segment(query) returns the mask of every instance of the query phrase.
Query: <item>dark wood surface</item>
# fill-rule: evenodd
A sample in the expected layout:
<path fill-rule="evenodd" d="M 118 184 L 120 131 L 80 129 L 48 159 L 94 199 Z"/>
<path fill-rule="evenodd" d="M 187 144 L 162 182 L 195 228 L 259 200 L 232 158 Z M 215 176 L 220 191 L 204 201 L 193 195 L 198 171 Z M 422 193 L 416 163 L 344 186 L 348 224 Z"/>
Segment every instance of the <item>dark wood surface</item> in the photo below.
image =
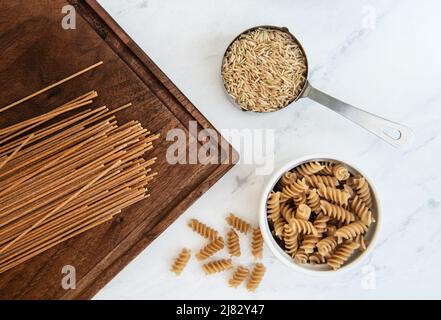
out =
<path fill-rule="evenodd" d="M 228 164 L 169 165 L 165 157 L 167 147 L 171 144 L 165 138 L 167 131 L 174 128 L 180 128 L 187 131 L 189 121 L 197 121 L 199 129 L 213 127 L 135 43 L 109 16 L 95 1 L 37 0 L 2 0 L 0 6 L 0 108 L 24 96 L 65 77 L 100 60 L 104 60 L 104 65 L 95 70 L 12 109 L 0 114 L 0 128 L 43 113 L 74 97 L 93 89 L 100 93 L 95 106 L 107 105 L 111 109 L 130 101 L 135 105 L 117 115 L 120 123 L 136 119 L 153 132 L 161 134 L 161 139 L 155 143 L 155 149 L 145 157 L 159 157 L 154 169 L 159 175 L 150 186 L 151 197 L 125 210 L 114 220 L 55 247 L 19 266 L 0 275 L 0 299 L 90 299 L 139 253 L 145 248 L 188 207 L 232 167 Z M 61 26 L 62 15 L 61 8 L 69 3 L 77 8 L 77 30 L 64 30 Z M 66 291 L 61 287 L 62 269 L 66 264 L 76 267 L 77 289 Z M 219 149 L 232 155 L 233 150 L 226 143 L 227 151 L 222 149 L 219 142 Z"/>

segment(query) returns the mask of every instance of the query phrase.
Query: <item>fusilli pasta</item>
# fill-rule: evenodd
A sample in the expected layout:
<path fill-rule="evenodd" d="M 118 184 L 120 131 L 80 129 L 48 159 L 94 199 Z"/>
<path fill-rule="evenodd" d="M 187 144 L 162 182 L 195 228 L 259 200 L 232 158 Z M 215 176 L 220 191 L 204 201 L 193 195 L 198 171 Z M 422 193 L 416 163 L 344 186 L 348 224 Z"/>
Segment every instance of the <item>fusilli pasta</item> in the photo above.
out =
<path fill-rule="evenodd" d="M 354 222 L 340 228 L 335 232 L 335 236 L 338 238 L 347 239 L 345 240 L 354 238 L 359 235 L 363 234 L 367 231 L 367 227 L 363 222 L 359 221 Z"/>
<path fill-rule="evenodd" d="M 366 206 L 365 202 L 360 199 L 357 194 L 352 201 L 351 205 L 351 209 L 360 219 L 365 225 L 369 226 L 372 222 L 372 214 L 368 207 Z"/>
<path fill-rule="evenodd" d="M 219 259 L 221 260 L 217 260 L 211 261 L 203 265 L 202 267 L 206 275 L 210 275 L 216 273 L 218 273 L 224 271 L 233 267 L 231 259 Z"/>
<path fill-rule="evenodd" d="M 330 203 L 324 200 L 321 200 L 320 203 L 321 208 L 323 213 L 342 222 L 351 223 L 349 222 L 355 221 L 355 215 L 347 210 L 339 206 Z"/>
<path fill-rule="evenodd" d="M 215 240 L 219 235 L 218 231 L 208 226 L 201 222 L 196 219 L 191 219 L 188 225 L 192 228 L 192 230 L 205 238 L 212 240 Z"/>
<path fill-rule="evenodd" d="M 263 238 L 259 228 L 255 228 L 254 230 L 253 228 L 252 243 L 252 255 L 257 259 L 262 259 L 263 253 Z"/>
<path fill-rule="evenodd" d="M 253 269 L 252 269 L 250 277 L 247 283 L 246 287 L 248 291 L 253 292 L 258 288 L 263 278 L 266 271 L 266 270 L 265 266 L 261 263 L 256 263 Z"/>
<path fill-rule="evenodd" d="M 337 270 L 338 269 L 351 257 L 355 250 L 359 248 L 360 244 L 353 242 L 345 242 L 343 243 L 337 247 L 335 251 L 327 261 L 327 263 L 333 270 Z"/>
<path fill-rule="evenodd" d="M 320 206 L 320 197 L 317 191 L 317 189 L 309 189 L 306 202 L 313 212 L 318 213 L 319 213 L 321 209 Z"/>
<path fill-rule="evenodd" d="M 340 190 L 332 187 L 327 187 L 323 184 L 319 184 L 318 193 L 321 197 L 335 204 L 342 206 L 347 206 L 350 195 L 345 191 Z"/>
<path fill-rule="evenodd" d="M 320 175 L 312 175 L 310 176 L 305 176 L 304 178 L 307 185 L 314 188 L 318 188 L 319 184 L 323 184 L 329 187 L 335 187 L 339 185 L 339 183 L 338 179 L 332 176 Z"/>
<path fill-rule="evenodd" d="M 295 216 L 296 219 L 308 221 L 311 215 L 311 209 L 308 205 L 304 204 L 300 204 L 297 208 Z"/>
<path fill-rule="evenodd" d="M 364 202 L 367 207 L 371 207 L 372 205 L 372 199 L 370 191 L 370 188 L 365 178 L 361 176 L 361 178 L 353 180 L 353 184 L 360 199 Z"/>
<path fill-rule="evenodd" d="M 297 167 L 296 170 L 301 176 L 308 176 L 313 175 L 321 171 L 324 167 L 318 162 L 317 162 L 313 161 L 315 162 L 310 162 L 304 163 Z"/>
<path fill-rule="evenodd" d="M 231 256 L 239 257 L 241 254 L 241 252 L 239 238 L 238 234 L 232 229 L 230 229 L 230 230 L 227 234 L 227 245 L 228 251 Z"/>
<path fill-rule="evenodd" d="M 276 221 L 280 216 L 280 197 L 281 193 L 279 192 L 271 192 L 271 193 L 268 198 L 267 203 L 267 214 L 269 219 L 273 221 Z"/>
<path fill-rule="evenodd" d="M 343 181 L 348 179 L 350 176 L 350 174 L 347 168 L 341 164 L 339 163 L 340 164 L 335 164 L 332 168 L 332 173 L 334 177 L 336 177 L 339 181 Z"/>
<path fill-rule="evenodd" d="M 224 248 L 224 240 L 220 237 L 216 238 L 216 239 L 205 246 L 196 254 L 196 257 L 199 261 L 204 260 L 210 257 L 216 253 Z"/>
<path fill-rule="evenodd" d="M 229 286 L 232 287 L 236 288 L 237 287 L 245 280 L 249 273 L 249 272 L 248 268 L 241 266 L 239 266 L 235 271 L 231 278 L 229 280 Z"/>
<path fill-rule="evenodd" d="M 185 248 L 181 250 L 181 251 L 177 257 L 174 261 L 173 265 L 172 265 L 170 270 L 176 274 L 178 276 L 180 275 L 186 266 L 191 256 L 191 251 Z"/>
<path fill-rule="evenodd" d="M 230 213 L 226 220 L 229 225 L 242 233 L 247 234 L 248 231 L 251 227 L 249 223 L 231 213 Z"/>

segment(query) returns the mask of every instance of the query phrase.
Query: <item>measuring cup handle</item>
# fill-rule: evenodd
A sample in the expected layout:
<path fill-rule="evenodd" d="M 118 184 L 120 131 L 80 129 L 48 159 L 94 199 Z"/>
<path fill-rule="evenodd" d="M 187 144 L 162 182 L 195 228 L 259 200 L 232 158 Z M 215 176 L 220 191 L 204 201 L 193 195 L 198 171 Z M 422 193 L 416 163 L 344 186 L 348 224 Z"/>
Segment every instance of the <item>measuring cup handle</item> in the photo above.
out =
<path fill-rule="evenodd" d="M 309 85 L 304 92 L 303 97 L 307 97 L 316 102 L 323 105 L 336 112 L 374 134 L 395 147 L 402 147 L 410 144 L 413 138 L 413 134 L 411 129 L 403 125 L 396 123 L 360 109 L 335 98 Z"/>

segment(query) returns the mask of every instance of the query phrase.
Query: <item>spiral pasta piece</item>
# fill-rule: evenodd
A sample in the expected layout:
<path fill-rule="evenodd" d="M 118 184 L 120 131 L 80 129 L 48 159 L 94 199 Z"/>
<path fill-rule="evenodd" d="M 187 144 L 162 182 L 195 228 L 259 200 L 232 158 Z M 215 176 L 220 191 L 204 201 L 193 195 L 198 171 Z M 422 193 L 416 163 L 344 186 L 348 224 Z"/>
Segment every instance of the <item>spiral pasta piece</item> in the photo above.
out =
<path fill-rule="evenodd" d="M 372 198 L 369 185 L 364 177 L 361 177 L 361 178 L 353 180 L 353 184 L 356 190 L 356 192 L 360 199 L 364 202 L 367 207 L 371 207 L 372 205 Z"/>
<path fill-rule="evenodd" d="M 241 266 L 239 266 L 235 271 L 231 278 L 230 278 L 228 282 L 230 287 L 232 287 L 236 288 L 245 280 L 249 273 L 249 272 L 248 268 Z"/>
<path fill-rule="evenodd" d="M 174 262 L 171 267 L 170 271 L 174 272 L 178 277 L 182 272 L 186 266 L 191 256 L 191 252 L 189 249 L 183 248 L 179 254 L 174 261 Z"/>
<path fill-rule="evenodd" d="M 206 275 L 210 275 L 216 273 L 218 273 L 224 271 L 233 267 L 232 260 L 230 259 L 221 259 L 219 260 L 215 260 L 207 263 L 202 266 L 203 270 Z"/>
<path fill-rule="evenodd" d="M 282 193 L 281 198 L 282 202 L 284 199 L 285 201 L 295 197 L 295 196 L 306 192 L 309 188 L 309 187 L 306 183 L 304 177 L 302 180 L 298 179 L 297 181 L 286 186 L 282 189 Z"/>
<path fill-rule="evenodd" d="M 308 256 L 304 250 L 301 249 L 300 248 L 294 256 L 294 261 L 297 263 L 302 264 L 306 264 L 308 261 Z"/>
<path fill-rule="evenodd" d="M 309 262 L 309 263 L 314 265 L 321 264 L 325 264 L 326 262 L 326 258 L 318 253 L 317 252 L 312 254 L 308 256 Z"/>
<path fill-rule="evenodd" d="M 354 242 L 358 243 L 360 245 L 360 249 L 361 251 L 365 251 L 367 248 L 366 242 L 364 236 L 362 235 L 358 235 L 354 240 Z"/>
<path fill-rule="evenodd" d="M 286 223 L 286 222 L 283 218 L 279 219 L 273 223 L 274 235 L 280 239 L 282 238 L 284 231 L 284 227 Z"/>
<path fill-rule="evenodd" d="M 232 229 L 230 229 L 230 230 L 227 234 L 227 245 L 228 251 L 231 256 L 239 257 L 241 254 L 241 252 L 239 238 L 238 234 Z"/>
<path fill-rule="evenodd" d="M 297 251 L 299 247 L 299 243 L 298 241 L 299 235 L 289 224 L 285 224 L 284 227 L 283 239 L 285 244 L 285 248 L 286 252 L 290 254 L 292 256 L 294 256 Z"/>
<path fill-rule="evenodd" d="M 311 209 L 308 205 L 304 204 L 300 204 L 297 208 L 295 216 L 296 219 L 305 220 L 309 220 L 311 215 Z"/>
<path fill-rule="evenodd" d="M 255 228 L 253 229 L 252 242 L 252 255 L 257 259 L 262 259 L 263 253 L 263 238 L 259 228 Z"/>
<path fill-rule="evenodd" d="M 323 213 L 344 223 L 349 223 L 353 221 L 355 221 L 355 215 L 347 210 L 339 206 L 330 203 L 324 200 L 321 200 L 320 203 L 321 208 Z"/>
<path fill-rule="evenodd" d="M 188 225 L 192 230 L 205 238 L 209 239 L 210 240 L 214 240 L 219 237 L 219 232 L 214 229 L 197 220 L 198 219 L 191 219 Z"/>
<path fill-rule="evenodd" d="M 368 207 L 366 206 L 365 202 L 360 199 L 357 194 L 357 196 L 355 196 L 351 204 L 351 209 L 360 219 L 365 225 L 369 226 L 372 222 L 373 221 L 372 214 Z"/>
<path fill-rule="evenodd" d="M 330 217 L 325 215 L 321 214 L 314 220 L 313 225 L 317 231 L 317 235 L 309 234 L 311 235 L 305 235 L 302 240 L 299 248 L 305 251 L 305 253 L 309 254 L 313 253 L 316 247 L 317 243 L 321 240 L 323 235 L 326 230 L 327 226 L 327 222 L 329 221 Z"/>
<path fill-rule="evenodd" d="M 266 271 L 266 270 L 265 266 L 261 263 L 256 263 L 253 269 L 252 269 L 250 277 L 247 283 L 246 287 L 248 291 L 253 292 L 258 288 L 263 278 Z"/>
<path fill-rule="evenodd" d="M 318 213 L 319 213 L 321 209 L 320 206 L 320 197 L 317 191 L 317 189 L 313 188 L 315 189 L 310 189 L 307 196 L 306 203 L 311 209 L 313 212 Z"/>
<path fill-rule="evenodd" d="M 335 251 L 327 261 L 327 264 L 334 270 L 336 270 L 340 268 L 352 255 L 355 251 L 355 250 L 359 248 L 360 244 L 353 242 L 345 242 L 343 243 L 337 247 Z"/>
<path fill-rule="evenodd" d="M 350 176 L 350 174 L 347 168 L 343 165 L 339 163 L 340 164 L 335 164 L 332 168 L 332 170 L 331 170 L 334 177 L 336 177 L 339 181 L 343 181 L 347 180 Z"/>
<path fill-rule="evenodd" d="M 319 253 L 323 256 L 330 253 L 336 248 L 338 244 L 336 239 L 332 236 L 329 236 L 319 241 L 316 246 L 318 250 Z"/>
<path fill-rule="evenodd" d="M 316 229 L 311 222 L 294 218 L 289 221 L 290 226 L 292 227 L 294 231 L 300 234 L 309 234 L 318 235 L 318 233 Z"/>
<path fill-rule="evenodd" d="M 314 188 L 318 188 L 319 184 L 323 184 L 329 187 L 335 187 L 339 185 L 339 183 L 338 179 L 332 176 L 320 175 L 312 175 L 310 176 L 305 176 L 304 178 L 307 185 Z"/>
<path fill-rule="evenodd" d="M 284 189 L 282 188 L 292 183 L 295 183 L 297 180 L 297 174 L 294 172 L 288 171 L 286 172 L 285 172 L 279 181 L 277 185 L 279 189 Z"/>
<path fill-rule="evenodd" d="M 338 238 L 347 239 L 345 240 L 354 238 L 359 235 L 363 234 L 367 231 L 367 227 L 363 222 L 359 221 L 356 221 L 352 223 L 347 225 L 340 228 L 335 232 L 335 236 Z"/>
<path fill-rule="evenodd" d="M 327 187 L 323 184 L 319 184 L 318 193 L 321 197 L 335 204 L 342 206 L 347 206 L 350 195 L 345 191 L 340 190 L 332 187 Z"/>
<path fill-rule="evenodd" d="M 337 227 L 333 225 L 329 225 L 328 223 L 326 230 L 326 236 L 334 236 L 337 229 Z"/>
<path fill-rule="evenodd" d="M 293 199 L 294 203 L 297 207 L 303 204 L 306 205 L 307 203 L 307 201 L 306 192 L 302 192 L 294 196 Z"/>
<path fill-rule="evenodd" d="M 343 186 L 343 190 L 350 195 L 350 199 L 351 199 L 355 196 L 355 192 L 352 187 L 347 184 L 344 184 Z"/>
<path fill-rule="evenodd" d="M 320 163 L 323 167 L 323 169 L 318 173 L 321 175 L 327 175 L 332 176 L 333 174 L 332 169 L 334 165 L 335 164 L 329 161 L 324 161 Z"/>
<path fill-rule="evenodd" d="M 267 211 L 268 219 L 272 220 L 273 221 L 277 220 L 280 216 L 280 197 L 281 193 L 279 192 L 271 192 L 268 198 L 267 203 Z"/>
<path fill-rule="evenodd" d="M 286 203 L 284 203 L 281 205 L 280 214 L 283 218 L 285 221 L 289 221 L 291 219 L 295 217 L 295 212 L 294 208 L 293 208 L 289 205 Z"/>
<path fill-rule="evenodd" d="M 242 233 L 247 234 L 248 231 L 251 227 L 249 223 L 231 213 L 230 213 L 226 219 L 227 222 L 230 226 L 239 231 Z"/>
<path fill-rule="evenodd" d="M 213 241 L 208 244 L 201 249 L 196 255 L 197 260 L 201 261 L 206 259 L 212 256 L 216 253 L 224 248 L 224 241 L 220 236 Z"/>
<path fill-rule="evenodd" d="M 312 161 L 314 162 L 310 162 L 304 163 L 297 167 L 296 170 L 301 176 L 308 176 L 313 175 L 321 171 L 324 167 L 318 162 Z"/>

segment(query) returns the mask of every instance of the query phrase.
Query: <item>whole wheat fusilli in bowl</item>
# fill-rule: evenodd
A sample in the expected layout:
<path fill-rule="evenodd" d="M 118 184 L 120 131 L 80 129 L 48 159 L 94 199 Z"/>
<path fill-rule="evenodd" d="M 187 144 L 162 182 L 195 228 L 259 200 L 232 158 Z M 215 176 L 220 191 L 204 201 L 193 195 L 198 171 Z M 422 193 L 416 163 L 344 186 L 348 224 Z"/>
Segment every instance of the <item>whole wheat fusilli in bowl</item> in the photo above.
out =
<path fill-rule="evenodd" d="M 353 165 L 333 157 L 323 156 L 308 156 L 290 162 L 275 172 L 264 189 L 260 205 L 259 222 L 264 241 L 278 259 L 294 269 L 311 274 L 328 274 L 350 269 L 358 264 L 374 247 L 381 224 L 381 209 L 378 195 L 372 182 L 368 177 Z"/>

